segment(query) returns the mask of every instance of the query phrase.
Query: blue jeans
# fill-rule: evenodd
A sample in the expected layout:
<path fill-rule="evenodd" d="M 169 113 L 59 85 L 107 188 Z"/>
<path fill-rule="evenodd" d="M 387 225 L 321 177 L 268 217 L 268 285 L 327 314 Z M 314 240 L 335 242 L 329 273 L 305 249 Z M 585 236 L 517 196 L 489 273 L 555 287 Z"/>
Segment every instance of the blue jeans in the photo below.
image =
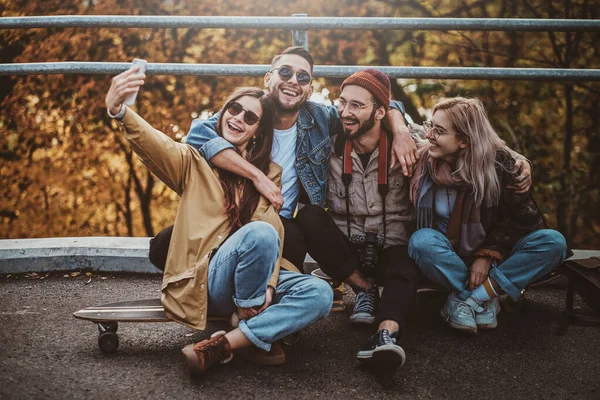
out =
<path fill-rule="evenodd" d="M 492 265 L 489 275 L 512 299 L 517 300 L 528 283 L 540 278 L 547 274 L 564 260 L 566 256 L 566 240 L 557 230 L 543 229 L 524 235 L 514 246 L 509 257 L 498 266 Z M 445 235 L 435 229 L 426 228 L 416 231 L 409 240 L 409 254 L 416 262 L 424 275 L 428 278 L 456 292 L 461 301 L 467 299 L 472 293 L 467 288 L 470 272 L 470 266 L 455 253 L 450 242 Z"/>
<path fill-rule="evenodd" d="M 229 316 L 240 307 L 258 307 L 264 304 L 268 283 L 279 255 L 280 241 L 276 231 L 272 226 L 264 222 L 257 221 L 246 224 L 227 239 L 215 254 L 209 265 L 208 278 L 208 311 L 210 316 Z M 253 344 L 262 349 L 268 351 L 272 343 L 307 326 L 328 314 L 333 300 L 333 292 L 326 282 L 312 276 L 281 270 L 272 304 L 262 312 L 253 318 L 240 322 L 239 327 L 244 334 Z"/>

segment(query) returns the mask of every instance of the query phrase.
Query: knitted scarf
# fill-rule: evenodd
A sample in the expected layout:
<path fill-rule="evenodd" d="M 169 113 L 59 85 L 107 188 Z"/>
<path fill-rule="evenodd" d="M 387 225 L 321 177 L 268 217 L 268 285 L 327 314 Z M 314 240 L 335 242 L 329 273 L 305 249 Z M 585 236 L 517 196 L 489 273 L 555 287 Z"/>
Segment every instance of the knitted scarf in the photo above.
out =
<path fill-rule="evenodd" d="M 450 241 L 456 253 L 462 257 L 469 256 L 482 245 L 486 237 L 486 233 L 481 223 L 481 211 L 480 207 L 475 206 L 473 194 L 470 186 L 461 180 L 456 174 L 452 174 L 452 168 L 445 160 L 432 158 L 426 152 L 419 160 L 410 185 L 410 198 L 416 209 L 417 229 L 434 227 L 434 184 L 455 189 L 459 192 L 454 207 L 451 213 L 446 236 Z"/>

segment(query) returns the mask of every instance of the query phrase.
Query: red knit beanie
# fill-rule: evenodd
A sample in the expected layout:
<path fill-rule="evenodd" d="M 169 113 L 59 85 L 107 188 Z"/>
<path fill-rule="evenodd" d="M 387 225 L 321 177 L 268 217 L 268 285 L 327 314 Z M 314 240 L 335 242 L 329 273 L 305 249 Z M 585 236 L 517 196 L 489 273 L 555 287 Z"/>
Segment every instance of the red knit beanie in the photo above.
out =
<path fill-rule="evenodd" d="M 372 95 L 387 111 L 389 107 L 391 86 L 389 78 L 381 72 L 370 67 L 369 69 L 361 70 L 353 74 L 343 81 L 340 90 L 343 90 L 344 87 L 348 85 L 354 85 L 362 87 L 369 91 Z"/>

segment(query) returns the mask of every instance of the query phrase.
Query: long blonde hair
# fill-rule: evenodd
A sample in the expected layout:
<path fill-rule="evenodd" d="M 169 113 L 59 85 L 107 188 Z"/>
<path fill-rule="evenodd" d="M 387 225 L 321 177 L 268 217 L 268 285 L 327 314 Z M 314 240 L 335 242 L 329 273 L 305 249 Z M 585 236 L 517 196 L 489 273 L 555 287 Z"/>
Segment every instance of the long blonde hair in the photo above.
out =
<path fill-rule="evenodd" d="M 479 99 L 458 97 L 441 101 L 433 109 L 433 113 L 443 110 L 451 121 L 453 129 L 468 143 L 467 147 L 460 151 L 456 163 L 456 173 L 466 183 L 471 185 L 476 206 L 484 205 L 489 207 L 498 205 L 501 194 L 500 182 L 495 169 L 496 151 L 505 147 L 505 143 L 498 135 L 489 122 L 486 112 L 482 103 Z"/>

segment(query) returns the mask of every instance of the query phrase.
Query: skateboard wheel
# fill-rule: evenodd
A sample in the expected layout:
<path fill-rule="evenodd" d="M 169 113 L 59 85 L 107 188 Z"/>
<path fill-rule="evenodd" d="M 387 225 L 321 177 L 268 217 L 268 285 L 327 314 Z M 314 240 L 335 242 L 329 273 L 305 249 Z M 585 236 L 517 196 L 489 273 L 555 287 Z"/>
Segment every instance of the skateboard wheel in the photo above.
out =
<path fill-rule="evenodd" d="M 98 340 L 98 344 L 101 351 L 107 354 L 114 353 L 118 350 L 119 342 L 118 335 L 113 332 L 107 331 L 100 334 Z"/>

